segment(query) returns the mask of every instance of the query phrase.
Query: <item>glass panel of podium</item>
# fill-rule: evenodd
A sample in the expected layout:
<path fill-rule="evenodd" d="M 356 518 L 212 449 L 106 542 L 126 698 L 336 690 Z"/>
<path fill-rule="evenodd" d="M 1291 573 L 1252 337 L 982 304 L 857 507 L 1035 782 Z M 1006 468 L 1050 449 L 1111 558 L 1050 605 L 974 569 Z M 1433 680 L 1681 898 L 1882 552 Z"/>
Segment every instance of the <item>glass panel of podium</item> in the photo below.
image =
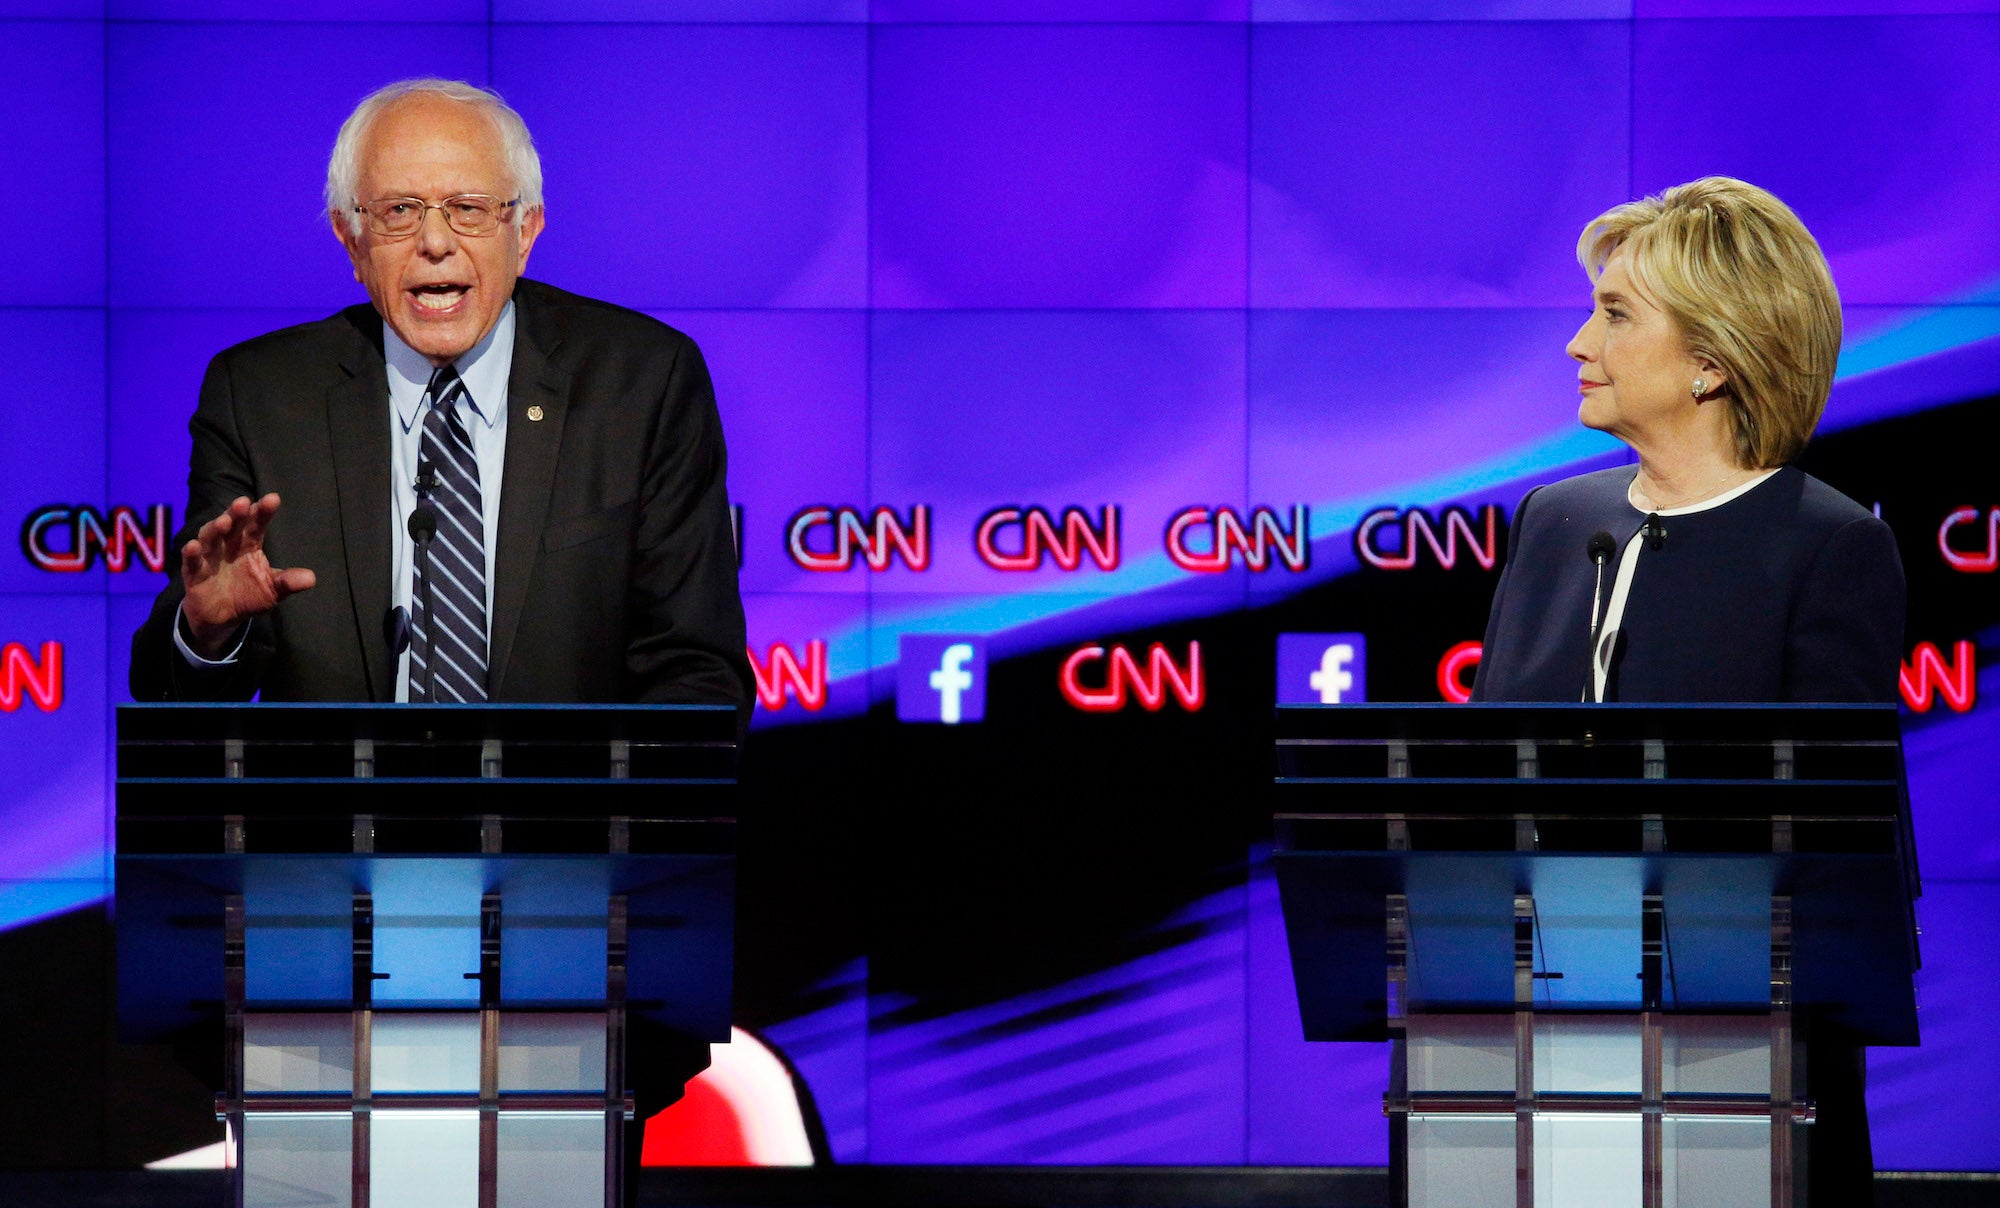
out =
<path fill-rule="evenodd" d="M 1808 1050 L 1850 1055 L 1858 1044 L 1915 1044 L 1916 876 L 1895 708 L 1886 706 L 1371 706 L 1289 706 L 1279 709 L 1278 874 L 1306 1038 L 1396 1040 L 1388 1095 L 1395 1202 L 1425 1208 L 1803 1208 L 1807 1129 L 1818 1116 Z"/>
<path fill-rule="evenodd" d="M 137 1040 L 209 1035 L 223 1057 L 216 1103 L 235 1153 L 234 1201 L 245 1208 L 426 1204 L 427 1208 L 572 1208 L 587 1201 L 622 1206 L 628 1125 L 635 1111 L 625 1064 L 633 1016 L 697 1040 L 727 1040 L 732 952 L 734 710 L 714 707 L 322 706 L 128 706 L 119 711 L 117 895 L 121 1032 Z"/>

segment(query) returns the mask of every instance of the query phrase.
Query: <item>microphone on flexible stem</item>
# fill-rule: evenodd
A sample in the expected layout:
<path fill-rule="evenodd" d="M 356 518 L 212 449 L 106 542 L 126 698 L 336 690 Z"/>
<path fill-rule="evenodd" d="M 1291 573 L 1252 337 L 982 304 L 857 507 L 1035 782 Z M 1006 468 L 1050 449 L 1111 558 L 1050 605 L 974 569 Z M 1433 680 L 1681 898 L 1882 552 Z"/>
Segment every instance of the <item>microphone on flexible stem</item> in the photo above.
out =
<path fill-rule="evenodd" d="M 408 610 L 400 606 L 394 606 L 384 616 L 384 636 L 389 645 L 392 656 L 399 656 L 409 647 L 411 638 L 411 619 Z"/>
<path fill-rule="evenodd" d="M 408 517 L 407 530 L 415 544 L 418 580 L 420 588 L 425 660 L 423 687 L 424 702 L 433 702 L 433 673 L 434 665 L 432 633 L 434 627 L 429 570 L 428 547 L 438 528 L 436 513 L 428 506 L 419 504 Z"/>
<path fill-rule="evenodd" d="M 1609 531 L 1599 530 L 1590 537 L 1586 548 L 1588 556 L 1596 568 L 1590 628 L 1585 700 L 1597 700 L 1596 685 L 1597 648 L 1600 639 L 1602 588 L 1605 567 L 1616 550 L 1616 540 Z"/>

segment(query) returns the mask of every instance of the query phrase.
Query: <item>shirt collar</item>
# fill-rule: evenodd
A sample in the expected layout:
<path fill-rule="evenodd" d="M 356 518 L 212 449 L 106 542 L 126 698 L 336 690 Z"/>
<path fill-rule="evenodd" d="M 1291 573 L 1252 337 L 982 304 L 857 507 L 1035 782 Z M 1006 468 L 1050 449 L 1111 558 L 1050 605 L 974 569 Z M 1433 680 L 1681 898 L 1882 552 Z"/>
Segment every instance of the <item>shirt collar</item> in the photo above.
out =
<path fill-rule="evenodd" d="M 515 307 L 510 298 L 491 330 L 468 352 L 454 363 L 466 388 L 462 400 L 487 428 L 493 427 L 506 400 L 516 325 Z M 385 355 L 391 402 L 405 434 L 420 420 L 425 391 L 434 368 L 426 357 L 410 348 L 385 321 L 383 329 Z"/>

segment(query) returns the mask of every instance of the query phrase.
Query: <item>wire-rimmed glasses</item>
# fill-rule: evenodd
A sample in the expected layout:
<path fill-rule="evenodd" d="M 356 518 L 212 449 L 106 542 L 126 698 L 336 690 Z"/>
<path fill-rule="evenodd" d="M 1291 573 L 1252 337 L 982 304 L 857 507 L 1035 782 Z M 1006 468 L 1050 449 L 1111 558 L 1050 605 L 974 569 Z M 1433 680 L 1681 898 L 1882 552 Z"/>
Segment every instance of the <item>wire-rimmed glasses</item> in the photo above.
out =
<path fill-rule="evenodd" d="M 417 233 L 430 209 L 440 210 L 451 229 L 462 236 L 479 237 L 492 235 L 505 219 L 508 211 L 519 204 L 519 197 L 504 202 L 485 194 L 461 194 L 433 203 L 417 197 L 389 197 L 356 204 L 355 211 L 365 215 L 370 232 L 388 238 L 401 238 Z"/>

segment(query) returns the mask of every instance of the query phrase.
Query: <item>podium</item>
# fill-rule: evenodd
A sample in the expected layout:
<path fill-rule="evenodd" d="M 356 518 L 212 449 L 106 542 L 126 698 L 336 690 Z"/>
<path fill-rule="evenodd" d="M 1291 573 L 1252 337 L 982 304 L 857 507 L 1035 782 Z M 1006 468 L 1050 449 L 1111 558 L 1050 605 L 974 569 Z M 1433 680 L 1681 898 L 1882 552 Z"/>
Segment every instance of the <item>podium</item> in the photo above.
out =
<path fill-rule="evenodd" d="M 1804 1204 L 1805 1132 L 1817 1115 L 1813 1055 L 1820 1055 L 1824 1084 L 1860 1045 L 1917 1044 L 1915 899 L 1919 892 L 1896 711 L 1892 705 L 1292 705 L 1278 709 L 1277 876 L 1306 1039 L 1396 1041 L 1385 1108 L 1390 1120 L 1393 1203 L 1420 1208 L 1599 1208 L 1792 1208 Z"/>
<path fill-rule="evenodd" d="M 247 1208 L 303 1204 L 515 1208 L 621 1202 L 633 1084 L 654 1072 L 626 1067 L 635 1030 L 719 1043 L 729 1039 L 733 928 L 735 711 L 725 706 L 203 705 L 122 705 L 117 715 L 116 894 L 120 1034 L 128 1040 L 167 1042 L 207 1059 L 234 1160 L 231 1203 Z"/>

